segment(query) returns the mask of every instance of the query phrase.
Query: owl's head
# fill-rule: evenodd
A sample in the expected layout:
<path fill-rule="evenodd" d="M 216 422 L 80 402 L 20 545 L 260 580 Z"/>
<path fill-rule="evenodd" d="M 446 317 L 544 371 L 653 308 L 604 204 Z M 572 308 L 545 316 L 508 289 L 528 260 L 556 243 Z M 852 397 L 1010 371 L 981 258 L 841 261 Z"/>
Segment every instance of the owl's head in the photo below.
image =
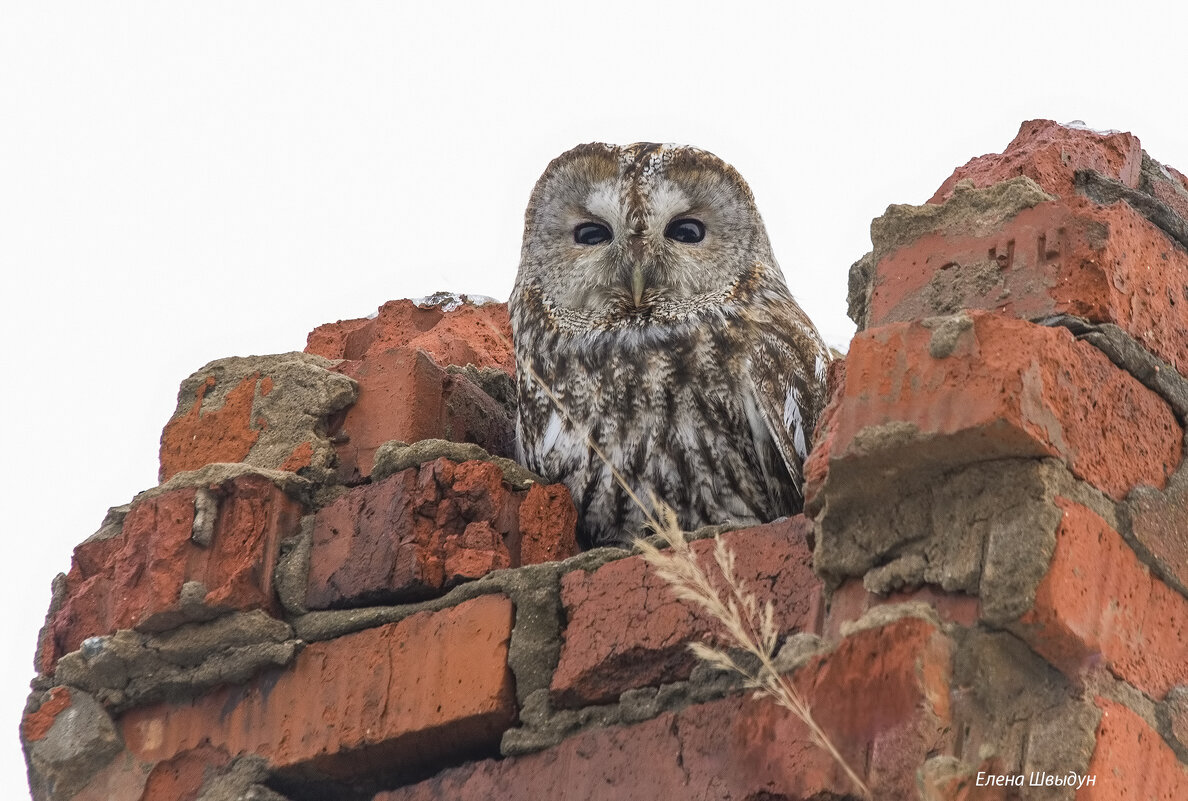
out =
<path fill-rule="evenodd" d="M 526 212 L 524 239 L 516 295 L 533 286 L 554 309 L 596 318 L 639 319 L 704 302 L 716 301 L 759 262 L 777 272 L 765 229 L 748 185 L 732 167 L 710 153 L 692 147 L 646 143 L 618 146 L 594 143 L 579 146 L 554 159 L 536 184 Z"/>

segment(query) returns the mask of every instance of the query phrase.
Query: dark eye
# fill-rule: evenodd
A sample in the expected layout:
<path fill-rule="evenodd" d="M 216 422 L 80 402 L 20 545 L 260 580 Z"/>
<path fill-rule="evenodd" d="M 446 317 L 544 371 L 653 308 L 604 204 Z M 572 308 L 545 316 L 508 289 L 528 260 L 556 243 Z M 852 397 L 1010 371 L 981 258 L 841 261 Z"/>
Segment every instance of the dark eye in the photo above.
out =
<path fill-rule="evenodd" d="M 671 222 L 665 230 L 665 236 L 675 241 L 688 244 L 700 242 L 704 239 L 706 231 L 705 225 L 698 220 L 691 218 L 681 218 Z"/>
<path fill-rule="evenodd" d="M 575 243 L 585 245 L 596 245 L 608 242 L 612 239 L 611 231 L 604 225 L 597 223 L 587 222 L 577 225 L 574 229 L 574 239 Z"/>

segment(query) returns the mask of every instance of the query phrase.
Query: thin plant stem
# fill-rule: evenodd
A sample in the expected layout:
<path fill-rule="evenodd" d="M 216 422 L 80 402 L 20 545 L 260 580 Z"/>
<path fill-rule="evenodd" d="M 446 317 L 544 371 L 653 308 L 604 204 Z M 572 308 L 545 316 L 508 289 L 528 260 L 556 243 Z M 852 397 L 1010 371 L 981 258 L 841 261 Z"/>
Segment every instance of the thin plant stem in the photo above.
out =
<path fill-rule="evenodd" d="M 526 360 L 521 360 L 512 345 L 494 325 L 487 321 L 487 325 L 515 357 L 518 371 L 528 376 L 546 396 L 566 422 L 575 430 L 584 432 L 586 445 L 608 469 L 614 480 L 642 512 L 648 525 L 669 547 L 664 552 L 643 538 L 636 538 L 635 546 L 657 575 L 667 583 L 676 597 L 699 608 L 716 621 L 725 633 L 721 638 L 757 658 L 760 668 L 753 672 L 741 665 L 726 652 L 705 642 L 691 642 L 688 647 L 698 658 L 719 669 L 733 671 L 743 677 L 745 685 L 790 711 L 808 727 L 810 740 L 829 755 L 841 768 L 863 798 L 871 799 L 870 791 L 814 719 L 808 704 L 786 675 L 779 672 L 773 661 L 779 633 L 774 621 L 774 608 L 771 601 L 761 607 L 734 571 L 734 553 L 716 536 L 713 558 L 727 590 L 725 597 L 720 594 L 694 554 L 673 510 L 660 500 L 650 496 L 650 510 L 592 437 L 583 422 L 574 419 L 560 399 Z"/>

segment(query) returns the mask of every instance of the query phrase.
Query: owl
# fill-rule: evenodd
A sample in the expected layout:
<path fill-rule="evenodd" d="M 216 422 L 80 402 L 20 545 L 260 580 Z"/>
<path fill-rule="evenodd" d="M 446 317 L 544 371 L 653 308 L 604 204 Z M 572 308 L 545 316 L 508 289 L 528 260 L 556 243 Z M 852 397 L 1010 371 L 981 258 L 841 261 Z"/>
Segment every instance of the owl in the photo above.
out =
<path fill-rule="evenodd" d="M 795 301 L 775 260 L 751 191 L 738 173 L 715 155 L 692 147 L 643 143 L 621 146 L 593 143 L 579 146 L 554 159 L 536 184 L 526 211 L 521 261 L 509 303 L 517 361 L 518 447 L 522 463 L 542 476 L 567 485 L 578 509 L 579 536 L 586 545 L 627 545 L 644 528 L 645 513 L 616 480 L 611 466 L 646 505 L 653 496 L 673 508 L 684 530 L 717 523 L 758 524 L 801 510 L 802 468 L 825 397 L 825 374 L 830 355 L 815 327 Z"/>

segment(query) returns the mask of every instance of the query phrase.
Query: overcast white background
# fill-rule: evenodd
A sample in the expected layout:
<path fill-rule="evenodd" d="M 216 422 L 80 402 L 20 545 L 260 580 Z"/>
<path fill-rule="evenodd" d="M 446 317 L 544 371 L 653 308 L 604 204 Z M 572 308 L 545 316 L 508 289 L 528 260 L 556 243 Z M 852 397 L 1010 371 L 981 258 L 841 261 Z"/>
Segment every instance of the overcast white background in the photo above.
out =
<path fill-rule="evenodd" d="M 184 377 L 216 357 L 299 350 L 316 324 L 370 314 L 384 301 L 447 289 L 507 298 L 518 260 L 523 210 L 533 183 L 551 158 L 581 141 L 673 141 L 700 145 L 734 164 L 752 186 L 789 284 L 831 344 L 844 350 L 854 329 L 845 317 L 846 269 L 869 248 L 868 222 L 892 202 L 923 203 L 955 167 L 980 154 L 1003 150 L 1023 120 L 1040 117 L 1134 131 L 1154 158 L 1188 171 L 1183 4 L 1129 2 L 913 3 L 497 3 L 49 2 L 0 2 L 0 416 L 7 428 L 2 467 L 4 549 L 0 569 L 5 645 L 0 651 L 0 796 L 13 799 L 27 792 L 16 732 L 52 576 L 68 568 L 71 548 L 96 529 L 106 510 L 156 483 L 158 439 Z"/>

